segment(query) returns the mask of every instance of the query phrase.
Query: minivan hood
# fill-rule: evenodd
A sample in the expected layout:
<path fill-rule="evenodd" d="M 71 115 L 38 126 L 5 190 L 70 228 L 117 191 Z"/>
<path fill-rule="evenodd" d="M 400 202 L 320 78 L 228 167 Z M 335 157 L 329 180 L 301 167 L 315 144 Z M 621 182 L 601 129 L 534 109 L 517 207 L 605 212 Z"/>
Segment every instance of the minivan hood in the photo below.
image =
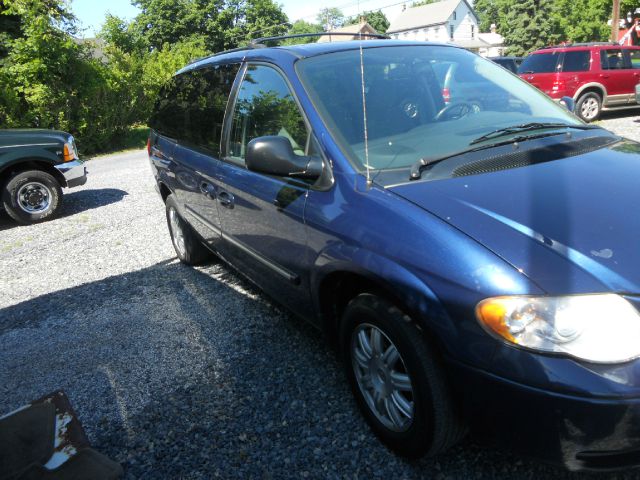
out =
<path fill-rule="evenodd" d="M 418 181 L 390 187 L 390 190 L 430 212 L 467 234 L 514 266 L 550 294 L 614 291 L 640 294 L 640 164 L 640 144 L 632 141 L 622 141 L 608 147 L 577 156 L 520 168 L 434 181 Z"/>

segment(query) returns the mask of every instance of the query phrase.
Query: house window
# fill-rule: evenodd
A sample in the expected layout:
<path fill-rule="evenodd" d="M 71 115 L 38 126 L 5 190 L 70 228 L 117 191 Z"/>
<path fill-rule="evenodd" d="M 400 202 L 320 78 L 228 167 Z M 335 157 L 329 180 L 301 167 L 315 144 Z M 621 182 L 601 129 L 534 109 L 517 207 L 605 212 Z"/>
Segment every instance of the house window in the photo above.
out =
<path fill-rule="evenodd" d="M 453 16 L 453 20 L 456 20 L 457 18 L 457 13 L 454 9 Z"/>
<path fill-rule="evenodd" d="M 474 25 L 471 25 L 471 38 L 473 39 L 475 34 L 474 29 L 475 31 Z"/>
<path fill-rule="evenodd" d="M 454 26 L 452 25 L 450 25 L 450 39 L 453 39 L 454 37 Z"/>

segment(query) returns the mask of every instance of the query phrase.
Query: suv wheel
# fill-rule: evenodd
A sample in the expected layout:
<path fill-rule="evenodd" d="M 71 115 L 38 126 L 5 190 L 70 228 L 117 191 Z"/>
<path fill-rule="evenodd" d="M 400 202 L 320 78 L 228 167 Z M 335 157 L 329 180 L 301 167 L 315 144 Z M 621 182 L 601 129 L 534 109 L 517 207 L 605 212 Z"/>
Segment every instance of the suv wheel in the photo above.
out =
<path fill-rule="evenodd" d="M 62 190 L 55 177 L 44 171 L 34 170 L 17 173 L 9 179 L 2 192 L 2 205 L 9 215 L 16 221 L 22 224 L 31 224 L 44 221 L 54 216 L 62 202 Z"/>
<path fill-rule="evenodd" d="M 425 340 L 422 333 L 406 314 L 385 299 L 371 294 L 361 294 L 351 301 L 345 310 L 341 326 L 341 342 L 345 357 L 345 366 L 347 375 L 358 404 L 365 418 L 375 433 L 387 446 L 401 455 L 411 458 L 436 455 L 450 447 L 463 437 L 465 429 L 455 413 L 443 373 L 434 351 Z"/>
<path fill-rule="evenodd" d="M 188 265 L 196 265 L 203 262 L 213 255 L 201 242 L 195 233 L 185 220 L 178 214 L 177 205 L 173 195 L 169 195 L 166 200 L 166 216 L 170 234 L 175 251 L 180 261 Z"/>
<path fill-rule="evenodd" d="M 595 121 L 600 115 L 602 106 L 602 99 L 596 92 L 587 92 L 579 97 L 577 102 L 575 111 L 580 118 L 587 122 Z"/>

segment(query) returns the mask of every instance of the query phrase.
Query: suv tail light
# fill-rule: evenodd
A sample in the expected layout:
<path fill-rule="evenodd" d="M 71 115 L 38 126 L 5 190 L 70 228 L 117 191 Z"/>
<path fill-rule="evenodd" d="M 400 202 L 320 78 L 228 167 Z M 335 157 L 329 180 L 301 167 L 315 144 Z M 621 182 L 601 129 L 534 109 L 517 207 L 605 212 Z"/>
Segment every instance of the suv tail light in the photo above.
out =
<path fill-rule="evenodd" d="M 444 88 L 443 87 L 442 92 L 443 99 L 445 103 L 446 104 L 450 103 L 451 98 L 450 96 L 450 92 L 449 88 Z"/>

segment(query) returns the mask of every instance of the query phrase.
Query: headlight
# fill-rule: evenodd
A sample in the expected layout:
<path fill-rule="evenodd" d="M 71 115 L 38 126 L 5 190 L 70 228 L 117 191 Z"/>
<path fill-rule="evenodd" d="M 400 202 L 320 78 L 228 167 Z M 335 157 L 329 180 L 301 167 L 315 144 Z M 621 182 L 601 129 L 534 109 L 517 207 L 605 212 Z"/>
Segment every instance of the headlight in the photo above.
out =
<path fill-rule="evenodd" d="M 476 309 L 477 318 L 483 327 L 492 335 L 518 346 L 538 351 L 563 354 L 591 362 L 602 363 L 618 363 L 630 360 L 640 356 L 640 314 L 626 299 L 614 294 L 594 294 L 556 297 L 539 297 L 517 296 L 489 298 L 479 303 Z"/>
<path fill-rule="evenodd" d="M 68 140 L 64 145 L 63 150 L 63 161 L 65 162 L 72 161 L 78 159 L 78 155 L 75 143 L 73 136 L 70 136 Z"/>

